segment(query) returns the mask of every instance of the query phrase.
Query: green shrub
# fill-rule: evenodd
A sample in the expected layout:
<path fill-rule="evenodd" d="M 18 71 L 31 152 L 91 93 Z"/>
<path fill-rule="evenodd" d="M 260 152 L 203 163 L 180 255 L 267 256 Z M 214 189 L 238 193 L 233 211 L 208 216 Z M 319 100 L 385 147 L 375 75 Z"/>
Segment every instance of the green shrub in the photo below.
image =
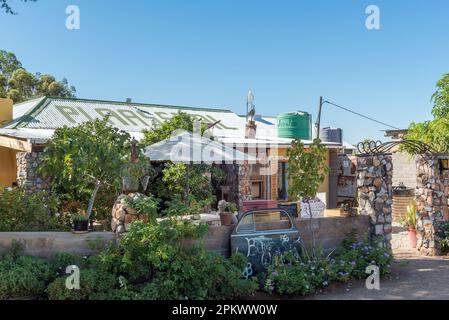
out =
<path fill-rule="evenodd" d="M 69 230 L 68 224 L 64 217 L 57 215 L 58 207 L 58 199 L 50 193 L 42 192 L 27 193 L 22 188 L 16 188 L 10 191 L 9 190 L 0 188 L 0 231 L 9 231 L 13 232 L 22 231 L 62 231 Z"/>
<path fill-rule="evenodd" d="M 282 295 L 307 295 L 312 293 L 317 289 L 327 286 L 331 280 L 332 271 L 331 270 L 328 257 L 326 257 L 318 250 L 309 256 L 305 254 L 299 257 L 291 252 L 286 252 L 280 255 L 274 257 L 273 261 L 267 270 L 266 275 L 267 277 L 264 289 L 270 293 L 275 292 Z"/>
<path fill-rule="evenodd" d="M 258 287 L 255 282 L 243 279 L 242 272 L 246 262 L 244 257 L 236 255 L 228 259 L 214 252 L 208 251 L 202 245 L 193 246 L 185 241 L 201 239 L 206 233 L 209 228 L 204 224 L 195 224 L 189 221 L 176 219 L 169 219 L 156 224 L 146 224 L 139 221 L 133 222 L 130 230 L 121 241 L 121 249 L 123 256 L 121 269 L 124 275 L 131 283 L 142 287 L 140 299 L 228 299 L 251 294 Z"/>
<path fill-rule="evenodd" d="M 378 246 L 376 242 L 370 241 L 356 242 L 353 236 L 349 236 L 335 252 L 332 256 L 326 256 L 319 250 L 309 253 L 305 249 L 303 255 L 299 257 L 290 252 L 286 252 L 275 257 L 265 273 L 264 286 L 265 291 L 271 293 L 275 292 L 282 295 L 306 295 L 311 294 L 320 289 L 327 286 L 333 281 L 337 281 L 344 282 L 352 278 L 366 278 L 366 268 L 370 265 L 375 265 L 379 267 L 381 276 L 387 274 L 393 259 L 392 255 L 384 248 Z"/>
<path fill-rule="evenodd" d="M 202 245 L 193 245 L 188 241 L 201 239 L 206 233 L 209 228 L 204 224 L 196 224 L 188 220 L 168 219 L 157 224 L 145 223 L 141 221 L 136 221 L 132 223 L 130 231 L 123 236 L 119 247 L 109 246 L 98 254 L 88 257 L 79 257 L 66 253 L 57 255 L 53 261 L 54 269 L 58 271 L 61 276 L 49 285 L 47 292 L 50 300 L 88 300 L 183 299 L 231 299 L 252 294 L 258 287 L 256 282 L 244 279 L 242 273 L 247 259 L 238 253 L 228 259 L 217 253 L 206 250 Z M 80 267 L 80 290 L 72 290 L 66 289 L 65 282 L 67 278 L 65 274 L 65 268 L 72 263 Z"/>
<path fill-rule="evenodd" d="M 366 241 L 357 242 L 352 239 L 347 239 L 343 244 L 336 252 L 331 262 L 337 278 L 340 280 L 344 280 L 349 277 L 358 278 L 358 279 L 367 277 L 366 268 L 370 265 L 375 265 L 379 267 L 380 274 L 384 275 L 388 273 L 391 264 L 393 260 L 393 256 L 386 249 L 381 247 L 374 241 L 364 240 Z"/>
<path fill-rule="evenodd" d="M 207 233 L 208 227 L 204 224 L 195 225 L 189 221 L 176 219 L 168 219 L 156 224 L 147 224 L 140 221 L 133 222 L 128 233 L 125 234 L 121 241 L 121 248 L 123 252 L 122 265 L 122 270 L 128 274 L 130 281 L 139 282 L 144 282 L 150 279 L 156 271 L 163 271 L 168 269 L 173 261 L 177 259 L 178 254 L 182 251 L 183 239 L 198 239 L 202 237 Z"/>
<path fill-rule="evenodd" d="M 437 234 L 439 239 L 438 242 L 443 252 L 448 252 L 449 250 L 449 222 L 445 222 L 441 224 L 440 225 L 437 232 Z"/>
<path fill-rule="evenodd" d="M 141 194 L 136 193 L 132 197 L 127 195 L 122 198 L 121 202 L 127 206 L 135 210 L 139 214 L 143 214 L 148 216 L 148 221 L 151 223 L 156 223 L 158 203 L 156 199 L 151 195 L 147 197 Z"/>
<path fill-rule="evenodd" d="M 16 252 L 12 252 L 0 258 L 0 300 L 8 299 L 12 299 L 31 296 L 43 296 L 47 284 L 53 279 L 55 275 L 49 263 L 41 259 L 28 256 L 21 256 L 20 253 L 14 250 Z"/>
<path fill-rule="evenodd" d="M 180 255 L 171 263 L 169 268 L 163 271 L 156 272 L 155 276 L 151 280 L 142 290 L 141 298 L 149 300 L 178 300 L 231 299 L 252 294 L 257 288 L 257 282 L 243 279 L 242 275 L 242 271 L 245 264 L 245 258 L 239 253 L 228 259 L 217 253 L 208 251 L 201 247 L 197 247 Z"/>
<path fill-rule="evenodd" d="M 80 269 L 80 289 L 68 289 L 66 286 L 66 276 L 58 278 L 48 286 L 47 290 L 48 298 L 51 300 L 84 300 L 95 299 L 100 294 L 105 294 L 118 288 L 118 282 L 116 276 L 112 274 L 98 272 L 98 270 L 92 269 Z"/>

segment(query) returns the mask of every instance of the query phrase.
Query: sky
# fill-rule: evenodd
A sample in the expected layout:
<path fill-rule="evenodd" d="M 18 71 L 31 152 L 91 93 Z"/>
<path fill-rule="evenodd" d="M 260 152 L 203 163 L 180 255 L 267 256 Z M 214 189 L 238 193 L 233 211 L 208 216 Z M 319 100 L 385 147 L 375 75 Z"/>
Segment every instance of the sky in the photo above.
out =
<path fill-rule="evenodd" d="M 312 113 L 315 122 L 319 97 L 400 128 L 406 128 L 412 123 L 431 119 L 431 97 L 438 79 L 449 72 L 449 0 L 318 0 L 274 1 L 252 0 L 108 0 L 39 0 L 33 4 L 11 0 L 17 15 L 0 14 L 0 49 L 15 53 L 26 69 L 33 72 L 50 73 L 60 79 L 64 77 L 77 88 L 77 97 L 82 98 L 125 101 L 128 96 L 136 102 L 188 106 L 226 108 L 242 115 L 246 110 L 246 93 L 251 89 L 255 96 L 256 113 L 271 116 L 284 112 L 300 110 Z M 326 104 L 322 112 L 322 126 L 342 127 L 345 140 L 354 144 L 366 138 L 386 140 L 381 131 L 388 128 Z M 380 11 L 380 30 L 370 30 L 365 27 L 366 9 L 370 5 L 377 5 Z M 66 29 L 66 8 L 76 4 L 80 10 L 80 30 Z"/>

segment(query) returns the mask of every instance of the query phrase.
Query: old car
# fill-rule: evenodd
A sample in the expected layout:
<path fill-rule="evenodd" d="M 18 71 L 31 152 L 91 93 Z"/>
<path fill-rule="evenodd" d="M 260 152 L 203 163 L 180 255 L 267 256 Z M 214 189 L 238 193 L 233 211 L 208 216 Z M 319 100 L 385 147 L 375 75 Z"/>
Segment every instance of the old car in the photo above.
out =
<path fill-rule="evenodd" d="M 250 210 L 242 215 L 237 225 L 231 234 L 231 248 L 232 252 L 239 252 L 246 256 L 248 260 L 244 275 L 248 277 L 264 270 L 275 255 L 287 251 L 292 251 L 296 254 L 300 255 L 300 246 L 301 238 L 298 230 L 294 222 L 288 212 L 282 209 L 277 208 L 275 209 L 262 209 Z"/>

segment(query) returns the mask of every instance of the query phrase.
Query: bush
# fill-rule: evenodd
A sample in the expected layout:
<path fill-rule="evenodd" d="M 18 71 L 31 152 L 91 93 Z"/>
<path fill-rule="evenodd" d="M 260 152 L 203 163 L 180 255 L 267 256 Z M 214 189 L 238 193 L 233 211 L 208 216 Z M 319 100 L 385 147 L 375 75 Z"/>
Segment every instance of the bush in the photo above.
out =
<path fill-rule="evenodd" d="M 122 265 L 122 270 L 131 283 L 141 285 L 142 289 L 140 299 L 228 299 L 251 294 L 257 287 L 256 283 L 243 279 L 242 272 L 247 259 L 237 254 L 228 260 L 217 253 L 208 251 L 202 246 L 189 246 L 185 241 L 201 239 L 206 233 L 209 228 L 204 224 L 195 224 L 189 221 L 176 219 L 168 219 L 156 224 L 146 224 L 140 221 L 133 222 L 130 230 L 124 237 L 121 242 L 123 254 Z"/>
<path fill-rule="evenodd" d="M 274 257 L 273 261 L 267 270 L 267 277 L 264 289 L 270 293 L 275 292 L 282 295 L 307 295 L 313 293 L 316 289 L 324 287 L 328 285 L 332 278 L 332 273 L 328 258 L 323 255 L 320 251 L 316 251 L 310 257 L 306 254 L 300 257 L 290 252 L 286 252 L 280 255 Z"/>
<path fill-rule="evenodd" d="M 142 291 L 141 298 L 151 300 L 176 300 L 231 299 L 246 295 L 252 294 L 257 288 L 256 282 L 243 279 L 242 275 L 242 271 L 245 264 L 245 258 L 239 254 L 234 255 L 231 259 L 227 259 L 219 254 L 205 250 L 204 248 L 198 247 L 189 252 L 185 252 L 174 260 L 168 269 L 156 273 L 152 280 L 146 284 Z"/>
<path fill-rule="evenodd" d="M 441 224 L 440 225 L 437 232 L 437 234 L 439 239 L 438 242 L 440 246 L 442 251 L 445 253 L 449 251 L 449 222 L 445 222 Z"/>
<path fill-rule="evenodd" d="M 335 255 L 331 262 L 336 275 L 339 280 L 344 280 L 349 276 L 358 279 L 367 277 L 366 268 L 370 265 L 374 265 L 379 266 L 380 274 L 384 275 L 388 273 L 391 264 L 393 260 L 393 256 L 384 248 L 380 247 L 375 241 L 370 241 L 366 240 L 361 242 L 356 242 L 352 237 L 344 241 L 343 245 L 337 250 Z"/>
<path fill-rule="evenodd" d="M 375 265 L 379 267 L 381 276 L 388 273 L 393 257 L 385 248 L 381 248 L 372 241 L 356 242 L 353 236 L 349 236 L 332 256 L 326 256 L 319 250 L 308 253 L 305 249 L 303 255 L 299 257 L 291 252 L 286 252 L 275 257 L 265 273 L 264 288 L 269 293 L 275 292 L 282 295 L 306 295 L 311 294 L 320 289 L 327 286 L 333 281 L 345 282 L 352 278 L 365 278 L 367 275 L 365 271 L 369 265 Z"/>
<path fill-rule="evenodd" d="M 208 228 L 205 224 L 196 225 L 187 220 L 170 219 L 166 219 L 157 224 L 147 224 L 141 221 L 134 221 L 128 233 L 126 233 L 121 241 L 121 247 L 123 252 L 122 265 L 122 270 L 128 274 L 130 281 L 144 282 L 150 279 L 156 271 L 160 271 L 167 270 L 172 262 L 176 260 L 182 249 L 184 239 L 198 239 L 202 237 L 207 233 Z"/>
<path fill-rule="evenodd" d="M 53 262 L 54 268 L 62 275 L 48 287 L 48 298 L 54 300 L 75 300 L 88 299 L 92 300 L 169 299 L 230 299 L 252 294 L 257 288 L 257 283 L 243 278 L 242 272 L 246 263 L 246 258 L 239 254 L 234 255 L 228 259 L 219 254 L 206 250 L 202 245 L 192 246 L 187 243 L 191 240 L 197 240 L 203 237 L 208 230 L 207 225 L 194 223 L 190 221 L 175 219 L 168 219 L 156 224 L 150 224 L 139 221 L 133 222 L 129 232 L 124 235 L 118 248 L 111 246 L 102 251 L 97 255 L 82 258 L 69 254 L 59 254 Z M 65 267 L 73 264 L 80 267 L 80 282 L 81 290 L 68 290 L 65 286 L 66 277 Z"/>
<path fill-rule="evenodd" d="M 58 278 L 48 286 L 47 292 L 49 300 L 88 300 L 90 299 L 95 300 L 98 296 L 109 292 L 118 288 L 118 282 L 116 277 L 112 274 L 98 272 L 98 270 L 92 269 L 80 269 L 80 289 L 69 290 L 66 286 L 66 277 L 60 277 Z"/>
<path fill-rule="evenodd" d="M 6 189 L 0 189 L 0 231 L 8 231 L 12 232 L 23 231 L 62 231 L 69 230 L 67 222 L 63 217 L 57 215 L 58 205 L 58 199 L 50 193 L 42 192 L 27 193 L 22 188 L 16 188 L 10 191 Z"/>
<path fill-rule="evenodd" d="M 0 300 L 22 298 L 22 297 L 39 296 L 43 295 L 47 284 L 52 280 L 55 275 L 50 265 L 45 261 L 41 259 L 27 256 L 20 256 L 20 250 L 13 246 L 13 251 L 4 256 L 0 260 Z"/>

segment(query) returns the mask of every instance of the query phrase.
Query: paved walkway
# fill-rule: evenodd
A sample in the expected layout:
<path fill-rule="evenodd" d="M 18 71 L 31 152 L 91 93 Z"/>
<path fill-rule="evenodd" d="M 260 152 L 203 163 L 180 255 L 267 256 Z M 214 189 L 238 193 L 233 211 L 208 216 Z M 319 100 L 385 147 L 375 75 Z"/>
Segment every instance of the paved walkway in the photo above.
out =
<path fill-rule="evenodd" d="M 398 231 L 393 236 L 392 246 L 395 257 L 395 261 L 392 265 L 391 273 L 387 278 L 381 279 L 380 286 L 380 290 L 368 290 L 365 286 L 365 281 L 352 281 L 344 285 L 340 284 L 326 290 L 321 294 L 306 298 L 306 299 L 315 300 L 325 299 L 329 300 L 340 299 L 349 300 L 364 299 L 428 299 L 432 300 L 445 299 L 449 299 L 449 257 L 422 257 L 414 250 L 408 248 L 407 234 L 403 232 Z"/>

